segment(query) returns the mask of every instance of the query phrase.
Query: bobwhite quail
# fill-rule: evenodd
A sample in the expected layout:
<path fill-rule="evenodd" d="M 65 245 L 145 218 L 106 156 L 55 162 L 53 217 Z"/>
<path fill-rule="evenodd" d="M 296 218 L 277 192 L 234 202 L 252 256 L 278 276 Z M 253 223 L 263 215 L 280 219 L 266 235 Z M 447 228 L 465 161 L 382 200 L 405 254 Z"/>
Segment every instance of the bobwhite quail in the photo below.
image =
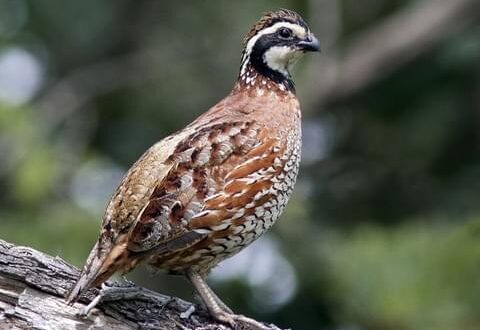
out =
<path fill-rule="evenodd" d="M 291 65 L 305 52 L 319 51 L 319 43 L 302 18 L 295 12 L 283 9 L 265 14 L 245 36 L 240 72 L 230 94 L 183 129 L 153 145 L 130 169 L 115 192 L 106 210 L 98 239 L 89 256 L 78 280 L 67 296 L 67 302 L 72 305 L 88 288 L 100 285 L 116 272 L 125 273 L 142 263 L 188 277 L 213 317 L 217 320 L 230 323 L 237 321 L 256 322 L 243 316 L 233 314 L 206 284 L 205 279 L 211 269 L 221 261 L 239 252 L 269 229 L 279 217 L 292 192 L 299 168 L 301 148 L 301 111 L 290 72 Z"/>

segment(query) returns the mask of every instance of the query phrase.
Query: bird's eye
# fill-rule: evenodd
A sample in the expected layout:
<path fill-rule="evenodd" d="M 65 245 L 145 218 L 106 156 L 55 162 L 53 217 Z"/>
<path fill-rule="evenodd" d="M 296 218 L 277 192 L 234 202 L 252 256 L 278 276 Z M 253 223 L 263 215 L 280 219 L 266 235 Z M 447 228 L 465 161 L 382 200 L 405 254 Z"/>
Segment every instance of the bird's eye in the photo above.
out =
<path fill-rule="evenodd" d="M 281 28 L 280 30 L 279 28 L 278 34 L 281 38 L 286 39 L 288 39 L 292 37 L 292 30 L 291 30 L 288 28 Z"/>

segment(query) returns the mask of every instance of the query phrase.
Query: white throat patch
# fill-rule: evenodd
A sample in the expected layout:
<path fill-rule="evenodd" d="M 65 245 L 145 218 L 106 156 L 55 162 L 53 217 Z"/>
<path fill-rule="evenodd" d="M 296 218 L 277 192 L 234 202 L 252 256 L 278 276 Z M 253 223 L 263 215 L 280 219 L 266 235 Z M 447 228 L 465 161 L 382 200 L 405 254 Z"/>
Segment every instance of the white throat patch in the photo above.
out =
<path fill-rule="evenodd" d="M 269 27 L 264 29 L 260 31 L 255 35 L 247 42 L 241 63 L 241 69 L 240 74 L 242 75 L 245 73 L 246 67 L 255 44 L 260 37 L 273 33 L 279 29 L 284 27 L 291 29 L 294 34 L 300 39 L 304 39 L 308 31 L 305 30 L 305 28 L 297 24 L 286 22 L 278 22 Z M 274 50 L 270 56 L 270 60 L 273 66 L 281 64 L 280 62 L 279 56 L 275 56 L 275 53 L 280 54 L 278 53 L 282 51 L 275 51 L 274 48 L 285 48 L 284 53 L 288 52 L 292 53 L 291 59 L 298 58 L 301 52 L 297 52 L 287 47 L 273 47 L 265 53 L 265 57 L 264 59 L 267 65 L 268 65 L 273 69 L 283 73 L 288 70 L 289 65 L 293 64 L 294 59 L 292 63 L 284 62 L 283 71 L 276 69 L 270 65 L 266 56 L 268 52 Z"/>
<path fill-rule="evenodd" d="M 287 46 L 274 46 L 267 50 L 264 55 L 264 60 L 268 67 L 269 67 L 273 70 L 277 71 L 288 77 L 289 75 L 289 70 L 294 63 L 300 58 L 303 53 L 299 51 L 294 50 Z"/>

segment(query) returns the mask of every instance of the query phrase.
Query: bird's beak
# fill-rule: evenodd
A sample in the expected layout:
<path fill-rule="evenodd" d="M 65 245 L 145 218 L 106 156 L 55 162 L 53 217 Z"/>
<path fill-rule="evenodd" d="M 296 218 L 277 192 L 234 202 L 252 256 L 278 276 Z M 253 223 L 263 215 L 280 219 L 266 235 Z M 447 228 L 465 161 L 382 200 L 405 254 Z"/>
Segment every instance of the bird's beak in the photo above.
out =
<path fill-rule="evenodd" d="M 305 40 L 298 42 L 297 46 L 302 50 L 306 52 L 309 51 L 316 52 L 320 52 L 320 44 L 317 38 L 311 33 L 309 33 Z"/>

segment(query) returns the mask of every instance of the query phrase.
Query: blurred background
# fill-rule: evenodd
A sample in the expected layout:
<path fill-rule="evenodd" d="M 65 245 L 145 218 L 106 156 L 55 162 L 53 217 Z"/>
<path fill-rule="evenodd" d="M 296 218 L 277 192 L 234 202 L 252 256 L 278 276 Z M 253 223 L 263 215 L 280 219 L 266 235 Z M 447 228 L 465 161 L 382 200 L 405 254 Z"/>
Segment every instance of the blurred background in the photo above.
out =
<path fill-rule="evenodd" d="M 384 0 L 212 1 L 0 0 L 0 238 L 59 256 L 81 267 L 96 238 L 104 207 L 125 171 L 152 143 L 181 128 L 228 93 L 236 77 L 240 59 L 242 37 L 263 12 L 283 7 L 299 11 L 322 42 L 322 55 L 308 55 L 293 71 L 304 114 L 304 152 L 300 179 L 285 214 L 270 233 L 214 271 L 210 280 L 217 292 L 235 311 L 294 329 L 349 330 L 480 329 L 480 2 L 476 0 Z M 180 278 L 151 274 L 142 268 L 128 277 L 144 286 L 192 300 L 192 287 Z"/>

